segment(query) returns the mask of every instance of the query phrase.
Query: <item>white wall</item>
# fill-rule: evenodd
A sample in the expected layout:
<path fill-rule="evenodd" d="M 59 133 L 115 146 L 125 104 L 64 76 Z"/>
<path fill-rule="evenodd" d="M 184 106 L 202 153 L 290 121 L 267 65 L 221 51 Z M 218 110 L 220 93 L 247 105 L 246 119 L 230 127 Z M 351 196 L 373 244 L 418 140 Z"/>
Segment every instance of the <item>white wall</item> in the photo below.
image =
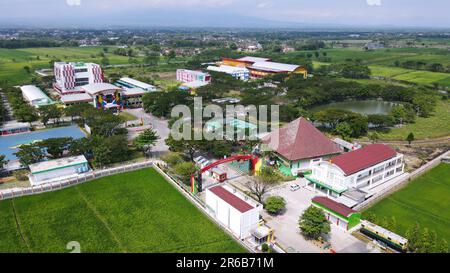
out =
<path fill-rule="evenodd" d="M 33 185 L 37 185 L 42 184 L 46 182 L 46 180 L 54 179 L 60 177 L 68 176 L 73 175 L 78 173 L 78 169 L 82 167 L 82 165 L 78 165 L 76 166 L 72 166 L 47 172 L 40 173 L 32 175 L 34 179 L 30 179 L 31 184 Z"/>

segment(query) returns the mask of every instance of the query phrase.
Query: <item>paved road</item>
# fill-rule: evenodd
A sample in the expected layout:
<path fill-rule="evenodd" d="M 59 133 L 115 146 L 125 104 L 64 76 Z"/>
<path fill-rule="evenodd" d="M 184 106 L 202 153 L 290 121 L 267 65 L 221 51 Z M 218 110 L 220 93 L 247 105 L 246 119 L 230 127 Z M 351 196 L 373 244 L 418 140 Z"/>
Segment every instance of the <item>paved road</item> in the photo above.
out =
<path fill-rule="evenodd" d="M 139 133 L 148 128 L 153 128 L 159 134 L 160 138 L 152 150 L 154 152 L 168 152 L 168 147 L 165 143 L 165 141 L 168 137 L 170 133 L 170 129 L 168 128 L 168 124 L 167 120 L 161 119 L 154 116 L 150 114 L 145 112 L 142 108 L 136 109 L 129 109 L 123 110 L 141 119 L 142 118 L 144 122 L 144 126 L 128 128 L 129 134 L 129 139 L 134 139 Z"/>

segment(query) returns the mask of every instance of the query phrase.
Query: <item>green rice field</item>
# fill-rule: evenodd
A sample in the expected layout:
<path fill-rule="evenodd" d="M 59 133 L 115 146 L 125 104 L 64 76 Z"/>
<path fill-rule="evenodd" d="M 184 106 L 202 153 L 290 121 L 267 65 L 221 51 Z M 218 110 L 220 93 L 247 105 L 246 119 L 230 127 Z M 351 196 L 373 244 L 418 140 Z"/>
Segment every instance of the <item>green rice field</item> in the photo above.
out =
<path fill-rule="evenodd" d="M 426 227 L 430 230 L 435 230 L 440 238 L 450 241 L 450 231 L 449 227 L 450 223 L 450 164 L 443 163 L 413 181 L 403 189 L 387 197 L 364 212 L 362 217 L 370 211 L 379 217 L 387 217 L 388 219 L 392 216 L 396 217 L 397 227 L 396 232 L 402 235 L 417 222 L 424 228 Z"/>
<path fill-rule="evenodd" d="M 0 201 L 0 252 L 70 252 L 66 247 L 67 243 L 74 241 L 80 244 L 81 252 L 166 252 L 246 252 L 243 248 L 210 220 L 152 168 L 137 171 L 106 177 L 80 185 L 58 191 L 8 200 Z"/>

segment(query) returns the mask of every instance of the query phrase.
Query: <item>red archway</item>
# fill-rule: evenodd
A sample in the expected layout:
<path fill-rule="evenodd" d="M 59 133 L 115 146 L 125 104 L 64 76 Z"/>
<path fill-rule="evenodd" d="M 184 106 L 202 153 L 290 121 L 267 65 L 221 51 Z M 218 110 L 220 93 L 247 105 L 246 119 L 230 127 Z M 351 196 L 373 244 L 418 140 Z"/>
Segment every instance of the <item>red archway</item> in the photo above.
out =
<path fill-rule="evenodd" d="M 197 191 L 202 193 L 202 174 L 207 171 L 219 165 L 230 162 L 237 161 L 243 161 L 250 160 L 249 169 L 249 171 L 253 171 L 256 163 L 257 163 L 258 159 L 259 158 L 252 156 L 254 155 L 235 155 L 237 156 L 232 156 L 222 159 L 216 161 L 206 166 L 199 171 L 191 177 L 191 192 L 194 193 Z M 195 182 L 197 179 L 197 186 L 195 186 Z"/>

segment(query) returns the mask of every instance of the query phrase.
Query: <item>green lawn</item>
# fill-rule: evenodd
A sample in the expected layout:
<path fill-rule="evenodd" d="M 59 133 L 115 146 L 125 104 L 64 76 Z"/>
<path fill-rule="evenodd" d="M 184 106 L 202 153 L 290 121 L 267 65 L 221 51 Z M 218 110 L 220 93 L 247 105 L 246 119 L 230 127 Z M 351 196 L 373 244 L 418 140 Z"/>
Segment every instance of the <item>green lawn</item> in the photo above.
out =
<path fill-rule="evenodd" d="M 450 135 L 450 101 L 439 101 L 435 110 L 432 116 L 428 118 L 417 118 L 415 123 L 405 125 L 400 128 L 395 128 L 391 129 L 388 133 L 381 133 L 380 138 L 384 140 L 405 140 L 407 135 L 411 132 L 414 134 L 416 139 L 436 138 Z"/>
<path fill-rule="evenodd" d="M 124 120 L 125 121 L 134 121 L 138 119 L 137 117 L 127 112 L 120 112 L 119 116 L 121 116 Z"/>
<path fill-rule="evenodd" d="M 243 248 L 204 215 L 153 169 L 146 169 L 107 177 L 59 191 L 9 200 L 0 201 L 0 252 L 68 252 L 65 245 L 72 240 L 80 243 L 82 252 L 245 252 Z"/>
<path fill-rule="evenodd" d="M 397 227 L 396 232 L 404 236 L 409 228 L 417 222 L 419 222 L 422 228 L 426 227 L 430 230 L 435 230 L 440 238 L 450 241 L 450 231 L 449 227 L 450 223 L 450 164 L 443 163 L 420 177 L 416 179 L 403 189 L 387 197 L 370 208 L 363 212 L 363 217 L 369 212 L 375 213 L 379 217 L 387 217 L 388 219 L 392 216 L 396 217 Z"/>

